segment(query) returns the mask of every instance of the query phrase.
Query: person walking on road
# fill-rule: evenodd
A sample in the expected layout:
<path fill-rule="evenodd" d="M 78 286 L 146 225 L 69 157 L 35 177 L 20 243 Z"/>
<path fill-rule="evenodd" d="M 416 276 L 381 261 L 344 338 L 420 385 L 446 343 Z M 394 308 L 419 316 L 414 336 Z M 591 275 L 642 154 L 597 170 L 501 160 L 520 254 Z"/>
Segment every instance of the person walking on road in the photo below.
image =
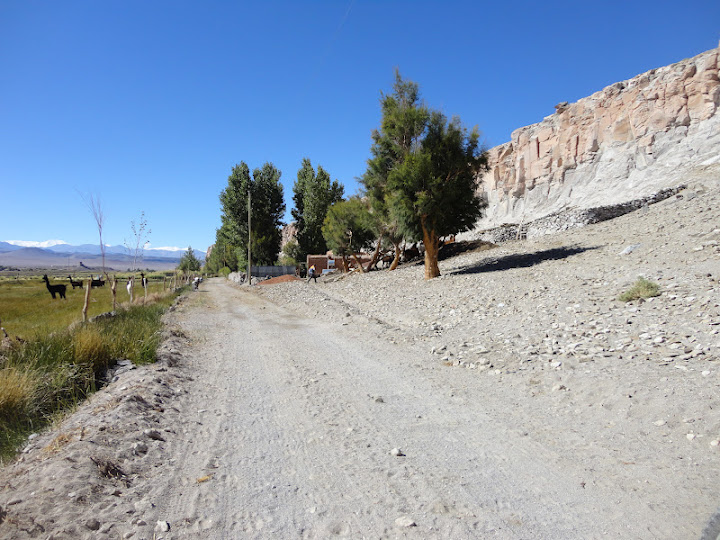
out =
<path fill-rule="evenodd" d="M 316 284 L 317 280 L 315 265 L 312 265 L 308 270 L 308 278 L 307 282 L 309 283 L 312 278 Z"/>

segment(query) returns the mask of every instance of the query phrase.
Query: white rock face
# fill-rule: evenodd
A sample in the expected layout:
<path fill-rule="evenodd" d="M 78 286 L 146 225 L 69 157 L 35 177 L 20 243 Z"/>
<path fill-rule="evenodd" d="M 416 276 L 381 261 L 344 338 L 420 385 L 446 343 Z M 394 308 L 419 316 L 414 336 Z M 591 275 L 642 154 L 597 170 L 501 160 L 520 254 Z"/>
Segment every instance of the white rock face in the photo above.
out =
<path fill-rule="evenodd" d="M 557 112 L 537 124 L 521 128 L 512 133 L 512 141 L 489 150 L 490 170 L 482 178 L 481 188 L 487 197 L 489 204 L 486 215 L 477 225 L 480 230 L 506 223 L 526 222 L 569 208 L 588 208 L 624 202 L 645 196 L 658 190 L 683 183 L 688 176 L 716 178 L 720 172 L 720 84 L 718 65 L 719 49 L 713 49 L 690 59 L 651 71 L 612 85 L 573 104 L 562 103 L 556 106 Z"/>

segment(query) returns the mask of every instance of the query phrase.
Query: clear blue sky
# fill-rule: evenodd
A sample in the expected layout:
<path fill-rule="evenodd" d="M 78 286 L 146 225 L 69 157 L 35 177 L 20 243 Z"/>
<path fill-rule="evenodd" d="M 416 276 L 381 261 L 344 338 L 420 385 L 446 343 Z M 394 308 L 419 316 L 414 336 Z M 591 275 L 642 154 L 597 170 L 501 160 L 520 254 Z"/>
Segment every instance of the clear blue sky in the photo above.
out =
<path fill-rule="evenodd" d="M 0 0 L 0 240 L 63 240 L 72 244 L 97 243 L 97 230 L 80 194 L 99 196 L 105 215 L 104 240 L 114 245 L 131 239 L 130 222 L 144 210 L 150 224 L 152 247 L 190 245 L 203 251 L 213 242 L 220 219 L 219 195 L 233 166 L 243 160 L 253 169 L 270 160 L 281 170 L 289 216 L 293 185 L 303 157 L 308 157 L 354 193 L 370 152 L 370 132 L 380 124 L 379 92 L 391 90 L 394 68 L 418 83 L 427 104 L 461 118 L 468 127 L 478 125 L 489 147 L 508 141 L 514 129 L 543 120 L 560 101 L 575 101 L 608 85 L 717 47 L 720 36 L 720 4 L 719 0 L 570 2 L 392 1 L 347 0 L 325 1 L 62 1 Z"/>

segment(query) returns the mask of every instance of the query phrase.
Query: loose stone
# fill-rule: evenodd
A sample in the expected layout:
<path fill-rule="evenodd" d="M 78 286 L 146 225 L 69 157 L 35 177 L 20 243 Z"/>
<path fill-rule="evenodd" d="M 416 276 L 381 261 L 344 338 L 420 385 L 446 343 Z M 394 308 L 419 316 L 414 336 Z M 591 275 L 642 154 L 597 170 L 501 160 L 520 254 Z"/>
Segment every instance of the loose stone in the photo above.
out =
<path fill-rule="evenodd" d="M 395 520 L 395 524 L 400 527 L 405 527 L 405 528 L 417 526 L 416 522 L 411 518 L 408 516 L 401 516 Z"/>

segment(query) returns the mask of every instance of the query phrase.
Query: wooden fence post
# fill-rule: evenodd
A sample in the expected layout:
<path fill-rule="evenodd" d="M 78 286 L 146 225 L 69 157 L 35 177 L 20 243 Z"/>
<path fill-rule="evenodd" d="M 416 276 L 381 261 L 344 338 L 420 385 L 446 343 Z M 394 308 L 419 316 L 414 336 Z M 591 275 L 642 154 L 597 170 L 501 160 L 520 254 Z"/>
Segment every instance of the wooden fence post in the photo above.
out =
<path fill-rule="evenodd" d="M 117 280 L 115 275 L 112 276 L 111 282 L 112 304 L 112 310 L 115 311 L 116 309 L 116 294 Z"/>
<path fill-rule="evenodd" d="M 82 318 L 83 322 L 87 322 L 87 312 L 89 303 L 90 293 L 92 286 L 92 276 L 88 281 L 86 287 L 84 305 L 82 311 Z"/>

